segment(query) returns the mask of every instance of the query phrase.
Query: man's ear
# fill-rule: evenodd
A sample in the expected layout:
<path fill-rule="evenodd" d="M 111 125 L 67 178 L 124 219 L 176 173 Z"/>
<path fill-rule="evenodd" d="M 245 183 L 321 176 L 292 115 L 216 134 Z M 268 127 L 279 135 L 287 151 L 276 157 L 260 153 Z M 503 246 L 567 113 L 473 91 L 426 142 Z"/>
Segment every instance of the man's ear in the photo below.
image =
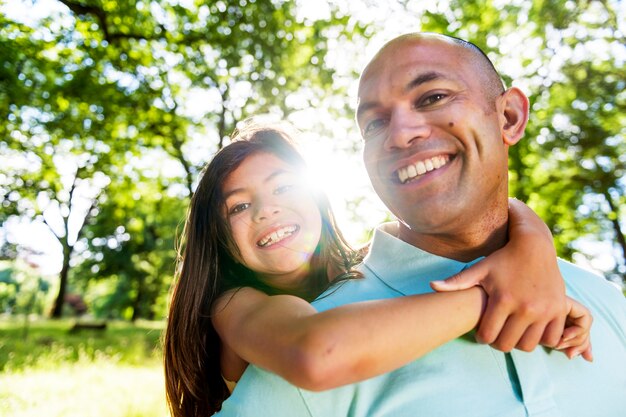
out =
<path fill-rule="evenodd" d="M 500 96 L 498 109 L 500 117 L 502 139 L 505 144 L 511 146 L 517 143 L 523 137 L 524 131 L 528 121 L 529 109 L 529 101 L 526 95 L 517 87 L 511 87 Z"/>

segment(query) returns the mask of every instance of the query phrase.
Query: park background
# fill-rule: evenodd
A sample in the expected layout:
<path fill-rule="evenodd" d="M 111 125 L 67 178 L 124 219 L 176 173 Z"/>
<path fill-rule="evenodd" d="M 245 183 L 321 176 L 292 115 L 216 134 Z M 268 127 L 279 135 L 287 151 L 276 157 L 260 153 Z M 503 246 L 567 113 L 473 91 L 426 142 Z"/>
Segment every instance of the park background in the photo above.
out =
<path fill-rule="evenodd" d="M 525 138 L 510 151 L 511 194 L 528 203 L 551 227 L 559 256 L 592 269 L 621 286 L 626 275 L 626 91 L 626 2 L 615 0 L 494 0 L 490 1 L 256 0 L 222 1 L 178 0 L 0 0 L 0 367 L 0 416 L 166 416 L 159 344 L 176 257 L 175 243 L 201 168 L 227 140 L 238 123 L 257 113 L 271 120 L 287 119 L 302 131 L 301 141 L 316 181 L 327 190 L 342 227 L 354 244 L 366 241 L 373 226 L 390 217 L 372 191 L 360 159 L 361 143 L 353 118 L 356 82 L 360 69 L 384 42 L 399 34 L 417 30 L 441 32 L 468 39 L 485 49 L 506 81 L 523 89 L 531 99 L 531 117 Z M 76 323 L 107 325 L 105 329 L 73 329 Z"/>

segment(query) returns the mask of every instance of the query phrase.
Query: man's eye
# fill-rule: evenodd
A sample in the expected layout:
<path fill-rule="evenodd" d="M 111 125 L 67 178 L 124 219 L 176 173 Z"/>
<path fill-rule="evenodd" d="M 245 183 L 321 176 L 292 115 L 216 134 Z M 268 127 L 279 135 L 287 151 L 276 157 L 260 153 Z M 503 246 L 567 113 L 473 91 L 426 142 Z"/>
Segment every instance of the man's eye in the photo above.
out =
<path fill-rule="evenodd" d="M 381 129 L 387 124 L 387 120 L 382 118 L 378 118 L 368 122 L 363 130 L 363 137 L 367 137 L 372 135 Z"/>
<path fill-rule="evenodd" d="M 419 101 L 417 104 L 417 107 L 423 106 L 427 106 L 435 104 L 444 99 L 448 96 L 447 95 L 443 93 L 436 93 L 427 96 Z"/>
<path fill-rule="evenodd" d="M 237 214 L 245 210 L 250 207 L 251 204 L 249 203 L 239 203 L 230 208 L 231 209 L 227 212 L 231 215 Z"/>
<path fill-rule="evenodd" d="M 281 194 L 286 192 L 294 188 L 295 186 L 295 184 L 288 184 L 277 187 L 274 191 L 274 194 Z"/>

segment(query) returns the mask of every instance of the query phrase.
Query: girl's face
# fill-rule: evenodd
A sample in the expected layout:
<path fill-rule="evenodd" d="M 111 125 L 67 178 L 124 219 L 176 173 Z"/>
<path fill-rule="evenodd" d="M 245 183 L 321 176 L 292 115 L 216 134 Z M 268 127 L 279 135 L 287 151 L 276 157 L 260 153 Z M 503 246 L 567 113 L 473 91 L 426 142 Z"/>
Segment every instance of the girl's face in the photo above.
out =
<path fill-rule="evenodd" d="M 248 157 L 227 178 L 223 185 L 226 207 L 226 217 L 230 224 L 234 240 L 241 254 L 239 261 L 252 270 L 260 274 L 267 283 L 278 289 L 297 289 L 309 271 L 309 262 L 320 240 L 322 223 L 320 212 L 311 192 L 295 169 L 290 165 L 271 153 L 257 153 Z"/>

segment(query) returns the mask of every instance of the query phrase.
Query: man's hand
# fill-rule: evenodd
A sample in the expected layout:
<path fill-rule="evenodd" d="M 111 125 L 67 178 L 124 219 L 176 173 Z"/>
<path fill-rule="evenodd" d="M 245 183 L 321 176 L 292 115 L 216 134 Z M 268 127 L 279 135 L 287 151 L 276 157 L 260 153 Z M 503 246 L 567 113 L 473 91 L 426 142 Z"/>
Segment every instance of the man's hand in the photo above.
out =
<path fill-rule="evenodd" d="M 554 348 L 560 343 L 567 314 L 571 309 L 566 300 L 564 283 L 558 268 L 555 249 L 552 242 L 552 237 L 546 225 L 525 204 L 511 199 L 509 229 L 510 239 L 506 246 L 464 271 L 444 281 L 433 281 L 430 286 L 437 291 L 451 291 L 464 289 L 476 285 L 481 285 L 489 296 L 487 306 L 478 328 L 476 338 L 478 342 L 490 344 L 497 349 L 507 352 L 515 348 L 525 351 L 531 351 L 539 344 Z"/>

